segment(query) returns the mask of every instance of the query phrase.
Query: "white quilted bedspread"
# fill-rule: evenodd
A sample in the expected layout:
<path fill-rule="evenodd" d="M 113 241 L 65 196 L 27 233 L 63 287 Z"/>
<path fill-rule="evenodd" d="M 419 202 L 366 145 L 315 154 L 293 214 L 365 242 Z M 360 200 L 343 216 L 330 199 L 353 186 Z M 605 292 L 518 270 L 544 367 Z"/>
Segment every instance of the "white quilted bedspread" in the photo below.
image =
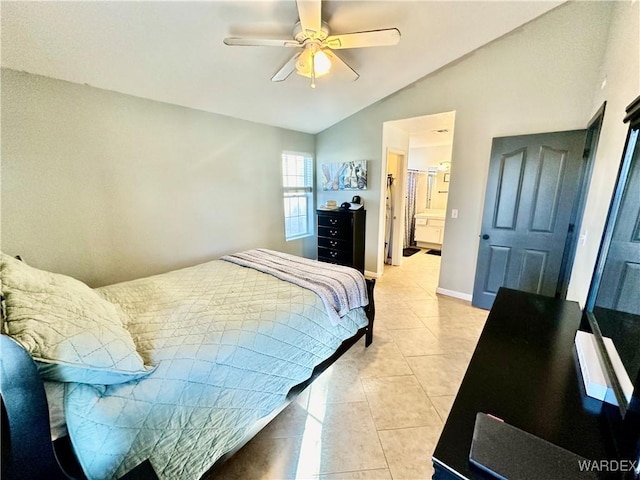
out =
<path fill-rule="evenodd" d="M 214 261 L 194 267 L 98 289 L 103 297 L 122 306 L 132 321 L 127 325 L 146 364 L 158 366 L 150 375 L 140 380 L 106 387 L 69 383 L 65 397 L 67 423 L 74 448 L 89 479 L 113 478 L 122 475 L 148 457 L 161 479 L 198 479 L 221 456 L 236 446 L 248 428 L 283 402 L 290 388 L 309 378 L 314 367 L 335 352 L 341 342 L 367 323 L 363 309 L 352 310 L 337 326 L 331 326 L 321 299 L 310 291 L 263 273 L 222 261 Z"/>

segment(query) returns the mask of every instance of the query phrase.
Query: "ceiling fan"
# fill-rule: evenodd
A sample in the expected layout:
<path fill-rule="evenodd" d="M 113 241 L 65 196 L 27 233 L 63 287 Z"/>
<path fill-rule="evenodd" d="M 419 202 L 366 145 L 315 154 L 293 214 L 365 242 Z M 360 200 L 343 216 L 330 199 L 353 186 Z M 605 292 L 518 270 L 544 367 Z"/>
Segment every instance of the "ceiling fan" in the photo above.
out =
<path fill-rule="evenodd" d="M 332 50 L 394 45 L 400 41 L 400 31 L 396 28 L 331 35 L 328 24 L 321 19 L 321 0 L 296 0 L 299 17 L 299 21 L 295 25 L 292 39 L 273 39 L 265 38 L 261 39 L 234 37 L 224 38 L 224 44 L 231 46 L 269 46 L 302 48 L 290 58 L 270 80 L 277 82 L 284 81 L 295 71 L 299 74 L 311 79 L 311 87 L 315 88 L 315 82 L 316 78 L 326 74 L 332 69 L 344 71 L 355 82 L 359 77 L 358 73 L 354 70 L 335 54 Z"/>

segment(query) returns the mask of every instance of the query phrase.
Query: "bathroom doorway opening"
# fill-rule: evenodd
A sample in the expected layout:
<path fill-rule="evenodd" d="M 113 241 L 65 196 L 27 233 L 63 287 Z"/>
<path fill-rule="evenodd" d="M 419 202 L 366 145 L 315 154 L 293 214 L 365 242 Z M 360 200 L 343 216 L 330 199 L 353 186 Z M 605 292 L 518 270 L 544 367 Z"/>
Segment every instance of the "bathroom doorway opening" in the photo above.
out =
<path fill-rule="evenodd" d="M 448 196 L 453 160 L 453 147 L 455 111 L 384 122 L 383 127 L 383 158 L 385 162 L 381 171 L 383 176 L 380 196 L 381 222 L 385 227 L 381 232 L 378 255 L 378 271 L 382 272 L 385 265 L 401 266 L 408 255 L 440 254 L 445 247 L 445 232 L 448 206 Z"/>

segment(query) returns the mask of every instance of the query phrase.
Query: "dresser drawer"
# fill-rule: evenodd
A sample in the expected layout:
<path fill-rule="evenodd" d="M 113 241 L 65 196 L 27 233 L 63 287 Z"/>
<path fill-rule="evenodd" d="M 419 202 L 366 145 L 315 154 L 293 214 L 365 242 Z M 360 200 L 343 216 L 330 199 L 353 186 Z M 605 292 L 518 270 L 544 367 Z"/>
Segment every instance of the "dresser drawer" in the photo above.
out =
<path fill-rule="evenodd" d="M 321 226 L 332 227 L 336 227 L 344 229 L 351 229 L 351 219 L 347 217 L 327 214 L 325 215 L 318 215 L 318 225 Z"/>
<path fill-rule="evenodd" d="M 348 241 L 351 239 L 351 231 L 345 229 L 334 227 L 329 227 L 318 225 L 318 237 L 324 237 L 343 240 Z"/>
<path fill-rule="evenodd" d="M 323 247 L 340 250 L 350 250 L 351 245 L 348 241 L 336 238 L 330 238 L 319 236 L 318 239 L 318 246 Z"/>
<path fill-rule="evenodd" d="M 318 255 L 319 259 L 325 259 L 329 261 L 333 261 L 339 263 L 350 263 L 352 260 L 352 255 L 350 251 L 340 250 L 323 247 L 318 247 Z"/>

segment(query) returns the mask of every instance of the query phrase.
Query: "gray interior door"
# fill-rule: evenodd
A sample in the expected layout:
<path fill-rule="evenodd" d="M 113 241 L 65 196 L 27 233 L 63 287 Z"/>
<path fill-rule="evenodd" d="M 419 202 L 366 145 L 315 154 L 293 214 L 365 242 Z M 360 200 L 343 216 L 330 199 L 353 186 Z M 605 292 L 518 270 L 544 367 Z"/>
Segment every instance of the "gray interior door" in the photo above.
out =
<path fill-rule="evenodd" d="M 634 149 L 627 181 L 616 220 L 596 301 L 596 306 L 626 312 L 640 316 L 640 142 L 637 142 Z"/>
<path fill-rule="evenodd" d="M 549 296 L 555 296 L 566 242 L 572 219 L 581 172 L 584 167 L 583 154 L 586 130 L 496 138 L 493 141 L 486 192 L 472 304 L 482 308 L 490 308 L 499 288 L 503 286 Z"/>

